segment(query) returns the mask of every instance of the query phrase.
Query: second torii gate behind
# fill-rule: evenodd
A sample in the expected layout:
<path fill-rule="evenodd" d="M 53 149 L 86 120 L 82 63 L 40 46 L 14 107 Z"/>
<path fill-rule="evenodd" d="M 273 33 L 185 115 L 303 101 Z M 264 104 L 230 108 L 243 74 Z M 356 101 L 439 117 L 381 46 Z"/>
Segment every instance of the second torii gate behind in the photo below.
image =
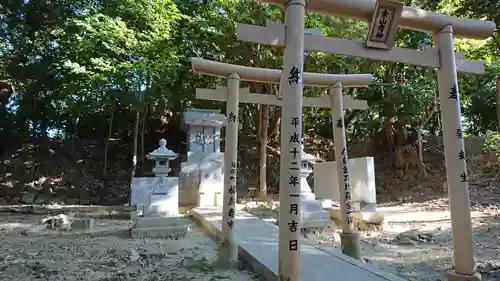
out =
<path fill-rule="evenodd" d="M 234 243 L 233 235 L 236 179 L 238 134 L 237 130 L 240 93 L 240 81 L 248 81 L 279 84 L 283 79 L 287 79 L 290 85 L 294 83 L 300 83 L 306 86 L 321 87 L 325 88 L 332 87 L 365 87 L 371 84 L 373 80 L 373 76 L 369 74 L 322 74 L 305 72 L 302 77 L 298 76 L 298 69 L 292 70 L 288 79 L 283 70 L 258 68 L 227 64 L 196 58 L 191 58 L 193 71 L 207 75 L 227 78 L 227 91 L 222 91 L 222 98 L 226 97 L 227 117 L 225 152 L 225 182 L 221 242 L 218 246 L 218 263 L 224 266 L 230 266 L 236 263 L 237 257 L 237 248 Z M 280 165 L 280 219 L 279 251 L 285 250 L 285 245 L 289 251 L 298 250 L 300 235 L 299 228 L 317 227 L 311 223 L 330 223 L 329 214 L 324 212 L 318 200 L 307 200 L 315 195 L 310 192 L 305 196 L 300 192 L 301 185 L 299 180 L 301 176 L 302 154 L 301 140 L 302 136 L 301 116 L 290 116 L 290 110 L 301 113 L 303 105 L 302 98 L 296 103 L 287 103 L 285 99 L 279 102 L 274 98 L 274 103 L 283 106 L 283 117 L 287 116 L 282 123 L 282 132 L 288 132 L 281 135 L 282 151 L 291 152 L 291 156 L 287 153 L 281 154 Z M 333 103 L 320 98 L 311 100 L 313 104 L 331 104 L 335 112 L 342 108 L 332 104 L 338 101 L 343 106 L 341 91 L 335 91 L 339 94 Z M 341 196 L 341 204 L 345 217 L 349 216 L 347 201 Z M 349 237 L 359 237 L 358 233 L 347 233 Z M 269 95 L 265 99 L 268 103 L 273 96 Z M 350 239 L 351 244 L 356 244 L 357 239 Z M 314 216 L 309 218 L 304 216 L 305 214 Z M 344 189 L 340 189 L 340 193 L 344 194 Z M 263 98 L 263 95 L 253 96 Z M 281 82 L 281 86 L 288 84 Z M 307 218 L 307 224 L 303 223 Z M 293 257 L 299 259 L 298 255 Z"/>
<path fill-rule="evenodd" d="M 239 91 L 239 103 L 265 104 L 278 106 L 282 106 L 282 99 L 275 95 L 264 94 L 250 93 L 249 88 L 241 88 Z M 196 98 L 199 99 L 227 102 L 227 88 L 222 86 L 217 86 L 216 89 L 196 88 Z M 320 108 L 332 108 L 331 97 L 327 95 L 319 97 L 303 97 L 303 107 Z M 343 109 L 353 109 L 364 110 L 368 108 L 367 102 L 364 100 L 356 100 L 349 96 L 343 94 Z"/>
<path fill-rule="evenodd" d="M 334 129 L 335 153 L 338 165 L 338 178 L 339 194 L 341 194 L 342 208 L 343 234 L 347 235 L 355 233 L 351 216 L 352 210 L 350 189 L 345 187 L 349 180 L 347 164 L 347 149 L 345 137 L 344 118 L 344 109 L 354 109 L 363 110 L 368 108 L 366 100 L 356 100 L 351 97 L 346 95 L 342 95 L 342 83 L 336 83 L 330 90 L 330 95 L 326 95 L 321 97 L 303 97 L 303 107 L 326 108 L 331 108 L 332 122 Z M 309 186 L 301 186 L 301 198 L 305 199 L 303 202 L 304 212 L 310 212 L 312 216 L 304 216 L 313 219 L 310 223 L 312 227 L 319 227 L 320 222 L 319 220 L 321 209 L 319 202 L 315 202 L 315 196 L 312 192 Z M 275 95 L 250 93 L 249 88 L 239 88 L 239 103 L 267 104 L 270 105 L 282 106 L 282 99 Z M 228 92 L 227 87 L 217 86 L 216 89 L 196 88 L 196 98 L 200 99 L 227 102 L 228 98 Z M 352 248 L 349 254 L 359 258 L 359 243 L 354 243 L 346 249 Z M 229 108 L 228 104 L 228 114 L 231 114 Z M 307 228 L 308 223 L 307 220 L 305 223 Z"/>

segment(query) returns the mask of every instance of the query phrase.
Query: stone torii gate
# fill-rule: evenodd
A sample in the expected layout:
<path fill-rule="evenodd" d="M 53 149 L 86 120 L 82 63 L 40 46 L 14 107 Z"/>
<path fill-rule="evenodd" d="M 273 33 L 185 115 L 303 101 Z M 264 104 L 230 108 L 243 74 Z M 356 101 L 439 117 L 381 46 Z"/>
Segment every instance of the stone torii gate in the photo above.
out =
<path fill-rule="evenodd" d="M 359 242 L 359 234 L 356 232 L 351 215 L 352 211 L 351 198 L 351 191 L 349 185 L 349 175 L 347 159 L 347 145 L 345 133 L 344 114 L 344 109 L 351 109 L 364 110 L 368 108 L 366 101 L 362 100 L 354 100 L 352 97 L 342 94 L 344 86 L 342 83 L 335 83 L 330 89 L 330 95 L 319 97 L 303 97 L 303 107 L 326 108 L 330 108 L 331 112 L 334 136 L 335 159 L 339 159 L 337 162 L 337 175 L 343 175 L 337 178 L 339 187 L 343 187 L 339 192 L 342 201 L 340 205 L 341 209 L 342 219 L 341 247 L 343 252 L 348 255 L 355 258 L 360 259 L 361 256 Z M 282 106 L 282 99 L 275 95 L 250 93 L 249 88 L 240 88 L 239 93 L 239 103 L 266 104 L 271 105 Z M 216 89 L 196 88 L 196 98 L 200 99 L 225 102 L 229 100 L 227 87 L 216 86 Z M 227 111 L 231 110 L 228 102 L 227 107 Z"/>
<path fill-rule="evenodd" d="M 352 97 L 341 94 L 344 87 L 352 87 L 348 84 L 336 83 L 330 88 L 330 95 L 318 97 L 303 97 L 303 107 L 326 108 L 330 108 L 331 110 L 333 129 L 334 135 L 335 159 L 339 159 L 337 162 L 338 175 L 343 175 L 338 177 L 338 186 L 342 188 L 338 191 L 341 196 L 341 200 L 340 204 L 342 219 L 341 248 L 344 253 L 359 260 L 361 257 L 359 241 L 360 237 L 355 229 L 351 215 L 353 211 L 351 200 L 351 191 L 349 185 L 349 175 L 347 159 L 347 144 L 345 135 L 344 114 L 344 109 L 353 109 L 364 110 L 368 108 L 367 102 L 363 100 L 354 100 Z M 241 88 L 239 91 L 239 103 L 243 103 L 264 104 L 282 106 L 283 102 L 279 96 L 274 95 L 250 93 L 249 88 Z M 232 99 L 228 96 L 228 88 L 219 86 L 214 89 L 196 88 L 196 98 L 201 99 L 226 102 Z M 229 101 L 227 105 L 227 112 L 232 112 L 231 108 Z"/>
<path fill-rule="evenodd" d="M 265 104 L 269 105 L 282 106 L 282 99 L 280 99 L 275 95 L 252 93 L 251 94 L 249 88 L 240 88 L 239 93 L 239 103 Z M 199 99 L 216 101 L 227 102 L 227 87 L 218 86 L 214 89 L 198 88 L 196 90 L 196 98 Z M 326 96 L 316 97 L 303 97 L 303 107 L 320 108 L 332 108 L 331 97 L 327 95 Z M 343 102 L 343 107 L 346 109 L 354 109 L 363 110 L 368 108 L 367 102 L 364 100 L 356 100 L 349 96 L 344 95 L 342 96 Z M 350 86 L 339 85 L 341 88 Z"/>
<path fill-rule="evenodd" d="M 274 24 L 263 27 L 238 25 L 238 39 L 255 43 L 285 46 L 284 59 L 284 73 L 290 73 L 297 68 L 302 74 L 304 55 L 304 51 L 321 51 L 387 61 L 394 61 L 438 69 L 438 77 L 441 117 L 443 124 L 443 135 L 452 229 L 454 249 L 455 272 L 449 274 L 449 281 L 467 281 L 480 280 L 480 275 L 476 269 L 472 231 L 466 162 L 464 155 L 464 147 L 457 77 L 457 71 L 477 73 L 484 73 L 483 62 L 467 60 L 464 55 L 454 51 L 454 36 L 482 39 L 490 37 L 495 32 L 496 24 L 490 21 L 464 19 L 404 6 L 400 3 L 386 0 L 262 0 L 264 2 L 282 5 L 286 8 L 286 25 Z M 305 15 L 306 10 L 329 14 L 334 14 L 371 22 L 370 32 L 365 43 L 304 33 Z M 424 52 L 391 47 L 396 27 L 433 33 L 436 48 L 428 48 Z M 299 281 L 300 251 L 287 251 L 280 254 L 279 276 L 284 280 Z M 283 103 L 290 104 L 294 111 L 289 113 L 300 116 L 298 105 L 302 98 L 302 84 L 298 83 L 293 85 L 283 84 Z M 385 12 L 385 18 L 381 21 L 379 12 L 382 8 L 390 12 Z M 280 190 L 291 188 L 285 184 Z M 377 30 L 375 39 L 372 30 Z M 385 50 L 377 50 L 372 48 L 380 48 Z M 282 150 L 286 146 L 282 142 Z"/>
<path fill-rule="evenodd" d="M 237 130 L 238 110 L 240 99 L 244 102 L 275 104 L 283 106 L 283 112 L 290 111 L 291 107 L 275 96 L 258 94 L 250 94 L 248 89 L 239 89 L 240 80 L 278 84 L 282 81 L 282 71 L 278 70 L 249 67 L 222 63 L 198 58 L 191 58 L 193 71 L 211 76 L 224 77 L 228 79 L 228 88 L 218 87 L 219 91 L 208 89 L 197 89 L 197 98 L 205 98 L 227 102 L 227 114 L 225 162 L 225 183 L 221 242 L 218 247 L 218 263 L 225 267 L 233 266 L 237 259 L 237 248 L 233 241 L 232 230 L 234 223 L 234 197 L 236 184 L 237 142 Z M 300 238 L 299 212 L 300 206 L 300 188 L 297 181 L 300 177 L 302 125 L 299 118 L 295 117 L 286 122 L 282 121 L 282 127 L 289 127 L 289 133 L 281 137 L 281 142 L 287 144 L 287 148 L 281 151 L 294 151 L 293 157 L 285 153 L 281 155 L 281 161 L 289 162 L 286 168 L 281 170 L 281 174 L 287 176 L 280 181 L 290 182 L 292 188 L 280 193 L 280 206 L 285 206 L 285 209 L 280 208 L 280 223 L 280 229 L 284 228 L 288 231 L 280 231 L 280 252 L 284 252 L 282 241 L 288 241 L 286 248 L 298 250 Z M 301 83 L 307 86 L 326 87 L 333 87 L 331 98 L 304 98 L 304 103 L 300 102 L 297 109 L 302 113 L 302 107 L 313 107 L 332 108 L 332 115 L 342 123 L 335 132 L 336 141 L 339 135 L 344 136 L 342 141 L 336 142 L 336 151 L 346 152 L 345 137 L 345 132 L 343 124 L 343 107 L 357 109 L 367 109 L 367 101 L 357 100 L 342 95 L 342 87 L 365 87 L 372 83 L 373 76 L 369 74 L 328 74 L 304 73 Z M 358 238 L 353 241 L 359 240 L 358 234 L 354 232 L 351 222 L 351 228 L 344 228 L 344 234 Z M 344 213 L 343 221 L 350 222 L 352 210 L 343 209 Z M 344 198 L 350 197 L 350 188 L 345 188 L 340 191 Z M 289 85 L 294 83 L 293 77 L 288 77 Z M 341 170 L 345 166 L 341 161 L 337 161 Z M 294 226 L 292 231 L 290 226 L 293 222 Z M 342 181 L 346 180 L 342 176 Z"/>

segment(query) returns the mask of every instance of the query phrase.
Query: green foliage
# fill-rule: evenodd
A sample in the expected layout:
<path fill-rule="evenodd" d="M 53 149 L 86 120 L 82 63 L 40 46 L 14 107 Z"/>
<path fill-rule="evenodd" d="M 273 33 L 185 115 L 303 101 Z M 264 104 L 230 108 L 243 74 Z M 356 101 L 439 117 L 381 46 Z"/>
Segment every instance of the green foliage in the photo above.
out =
<path fill-rule="evenodd" d="M 2 105 L 1 135 L 41 136 L 57 130 L 64 137 L 100 138 L 107 137 L 111 112 L 116 120 L 112 131 L 114 137 L 131 137 L 137 112 L 147 113 L 145 131 L 154 131 L 160 119 L 170 110 L 177 113 L 190 106 L 224 108 L 220 103 L 195 100 L 195 87 L 212 87 L 225 82 L 220 79 L 193 74 L 188 58 L 195 56 L 236 64 L 279 69 L 282 64 L 283 49 L 237 41 L 236 23 L 247 23 L 263 25 L 268 21 L 283 21 L 285 15 L 280 7 L 255 0 L 242 1 L 232 0 L 205 1 L 191 0 L 80 0 L 34 1 L 10 0 L 0 3 L 0 78 L 6 77 L 14 84 L 16 92 L 11 98 L 12 107 L 8 109 Z M 434 71 L 397 63 L 388 63 L 322 53 L 305 53 L 305 71 L 324 73 L 374 73 L 378 82 L 366 89 L 352 89 L 345 92 L 355 98 L 368 100 L 371 109 L 364 111 L 347 111 L 346 122 L 349 138 L 361 138 L 376 134 L 385 118 L 396 116 L 406 124 L 421 127 L 431 134 L 439 133 L 439 112 L 432 111 L 437 105 L 437 83 Z M 466 53 L 468 57 L 488 61 L 486 75 L 460 75 L 460 92 L 466 128 L 473 135 L 496 129 L 495 96 L 495 79 L 500 70 L 497 36 L 487 41 L 457 40 L 457 49 Z M 360 40 L 365 37 L 367 25 L 363 22 L 315 13 L 307 13 L 306 26 L 322 28 L 324 35 Z M 500 19 L 500 9 L 485 8 L 470 1 L 448 1 L 412 1 L 422 7 L 468 17 Z M 332 127 L 328 110 L 308 109 L 304 111 L 305 128 L 330 138 Z M 401 47 L 419 49 L 432 43 L 431 35 L 413 31 L 399 30 L 395 45 Z M 256 128 L 256 105 L 241 105 L 245 126 L 250 132 Z M 306 88 L 303 95 L 310 96 L 325 95 L 325 90 Z M 246 84 L 254 90 L 260 91 L 262 85 Z"/>
<path fill-rule="evenodd" d="M 499 132 L 489 131 L 486 134 L 486 149 L 490 151 L 496 152 L 496 155 L 499 162 L 500 162 L 500 134 Z"/>
<path fill-rule="evenodd" d="M 486 134 L 486 141 L 484 151 L 484 169 L 489 172 L 495 173 L 495 180 L 500 176 L 500 132 L 488 131 Z"/>

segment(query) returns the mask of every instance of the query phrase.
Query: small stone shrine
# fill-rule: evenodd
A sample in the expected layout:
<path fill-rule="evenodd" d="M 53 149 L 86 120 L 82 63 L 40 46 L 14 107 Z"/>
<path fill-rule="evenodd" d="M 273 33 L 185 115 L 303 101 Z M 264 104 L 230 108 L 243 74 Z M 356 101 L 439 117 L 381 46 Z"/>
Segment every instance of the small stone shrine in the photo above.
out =
<path fill-rule="evenodd" d="M 187 161 L 181 164 L 179 198 L 179 206 L 189 208 L 203 206 L 221 206 L 224 186 L 224 153 L 220 152 L 221 129 L 225 125 L 226 117 L 217 110 L 195 109 L 192 108 L 185 111 L 184 116 L 184 123 L 187 128 L 187 140 L 188 150 Z"/>
<path fill-rule="evenodd" d="M 320 201 L 316 200 L 316 196 L 312 191 L 308 182 L 307 181 L 307 177 L 313 172 L 310 166 L 317 159 L 313 155 L 305 153 L 303 145 L 302 146 L 302 152 L 300 188 L 301 191 L 300 196 L 301 211 L 300 209 L 301 226 L 302 230 L 306 232 L 310 229 L 315 228 L 326 228 L 332 225 L 329 212 L 324 210 Z"/>
<path fill-rule="evenodd" d="M 376 187 L 375 180 L 374 161 L 373 157 L 348 158 L 349 172 L 349 181 L 351 193 L 352 206 L 354 213 L 352 214 L 355 220 L 367 224 L 380 225 L 384 220 L 384 214 L 376 211 Z M 332 217 L 337 221 L 341 221 L 342 217 L 339 206 L 340 202 L 340 192 L 337 179 L 337 167 L 335 161 L 316 163 L 314 166 L 314 187 L 317 198 L 322 201 L 323 208 L 328 209 Z"/>
<path fill-rule="evenodd" d="M 186 223 L 181 223 L 183 218 L 179 217 L 178 192 L 178 177 L 169 177 L 168 174 L 171 170 L 169 166 L 169 161 L 177 158 L 177 154 L 166 148 L 167 143 L 165 139 L 159 140 L 159 147 L 147 155 L 148 159 L 155 161 L 155 166 L 153 170 L 155 177 L 148 181 L 144 181 L 133 189 L 131 202 L 136 205 L 137 210 L 132 219 L 131 233 L 133 237 L 175 237 L 184 235 L 187 229 Z"/>
<path fill-rule="evenodd" d="M 376 212 L 376 187 L 375 180 L 374 161 L 373 157 L 348 158 L 349 170 L 349 182 L 351 190 L 351 195 L 354 212 Z M 319 199 L 331 200 L 338 203 L 340 199 L 337 177 L 336 161 L 329 161 L 331 162 L 317 163 L 314 166 L 314 183 L 315 193 Z"/>

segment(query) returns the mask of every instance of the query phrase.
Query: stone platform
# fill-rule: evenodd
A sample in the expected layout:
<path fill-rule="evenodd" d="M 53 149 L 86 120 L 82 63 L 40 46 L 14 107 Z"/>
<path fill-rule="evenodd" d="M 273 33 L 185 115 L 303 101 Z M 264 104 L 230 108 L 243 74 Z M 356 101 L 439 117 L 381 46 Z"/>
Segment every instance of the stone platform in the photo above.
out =
<path fill-rule="evenodd" d="M 333 281 L 407 281 L 405 279 L 383 271 L 342 254 L 340 249 L 322 246 L 307 238 L 301 238 L 301 281 L 323 281 L 327 279 Z M 239 246 L 238 251 L 240 257 L 251 265 L 254 271 L 260 274 L 268 281 L 277 281 L 278 265 L 278 227 L 242 211 L 236 211 L 234 227 L 236 242 Z M 197 208 L 192 211 L 193 216 L 212 236 L 220 237 L 222 216 L 220 208 Z"/>
<path fill-rule="evenodd" d="M 181 238 L 185 236 L 187 232 L 189 227 L 193 223 L 187 218 L 183 217 L 179 216 L 180 217 L 136 217 L 131 219 L 134 221 L 134 226 L 131 230 L 130 234 L 132 238 L 159 238 L 176 239 Z"/>

